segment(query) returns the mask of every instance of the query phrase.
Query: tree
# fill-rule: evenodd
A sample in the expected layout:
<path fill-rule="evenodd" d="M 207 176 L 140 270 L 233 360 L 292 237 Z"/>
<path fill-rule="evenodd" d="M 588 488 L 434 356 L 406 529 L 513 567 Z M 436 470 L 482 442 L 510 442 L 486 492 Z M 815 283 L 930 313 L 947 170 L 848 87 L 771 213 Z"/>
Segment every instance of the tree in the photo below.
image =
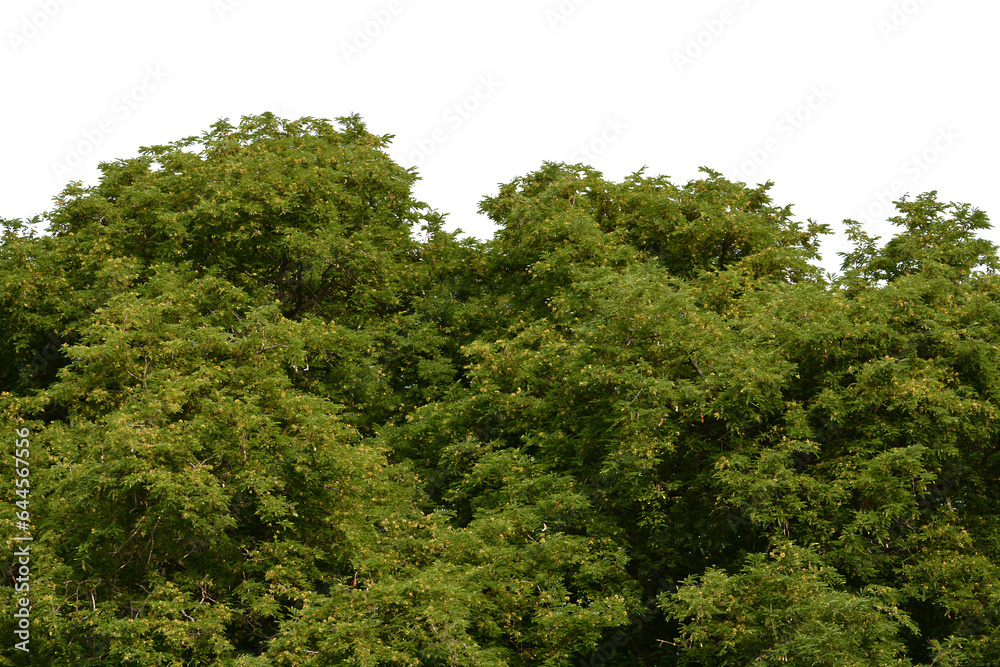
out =
<path fill-rule="evenodd" d="M 1000 295 L 996 246 L 975 235 L 990 226 L 984 212 L 924 195 L 898 201 L 900 232 L 883 246 L 848 220 L 855 246 L 832 282 L 814 264 L 826 225 L 798 222 L 760 186 L 751 188 L 711 172 L 682 186 L 640 170 L 616 184 L 588 166 L 552 163 L 503 185 L 480 206 L 500 227 L 485 243 L 445 230 L 444 215 L 410 196 L 416 173 L 396 166 L 384 152 L 392 135 L 371 135 L 360 118 L 282 120 L 265 113 L 104 165 L 97 185 L 69 184 L 48 214 L 49 234 L 36 236 L 24 221 L 4 220 L 0 264 L 0 423 L 31 430 L 33 664 L 180 665 L 691 665 L 755 664 L 983 666 L 1000 663 L 1000 513 L 997 509 Z M 3 488 L 0 535 L 15 535 L 15 488 Z M 0 630 L 11 632 L 13 618 L 2 612 Z"/>
<path fill-rule="evenodd" d="M 805 664 L 835 667 L 910 664 L 899 657 L 903 647 L 897 636 L 901 627 L 917 630 L 906 614 L 899 609 L 893 592 L 872 586 L 856 595 L 843 590 L 844 579 L 812 550 L 787 541 L 774 545 L 768 554 L 750 554 L 740 572 L 731 576 L 717 568 L 708 568 L 702 576 L 688 578 L 676 594 L 662 597 L 663 604 L 669 614 L 682 621 L 682 641 L 676 645 L 683 649 L 683 664 L 713 665 L 736 664 L 771 666 Z"/>

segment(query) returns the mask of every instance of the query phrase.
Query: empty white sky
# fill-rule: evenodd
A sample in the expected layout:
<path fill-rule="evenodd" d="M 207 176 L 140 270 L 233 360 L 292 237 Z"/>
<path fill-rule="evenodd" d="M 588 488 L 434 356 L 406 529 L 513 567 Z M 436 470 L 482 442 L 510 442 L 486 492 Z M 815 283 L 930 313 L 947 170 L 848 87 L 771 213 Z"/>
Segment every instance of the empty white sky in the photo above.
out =
<path fill-rule="evenodd" d="M 501 183 L 536 169 L 546 160 L 590 163 L 615 181 L 646 165 L 648 174 L 667 174 L 678 185 L 696 177 L 701 164 L 751 184 L 772 179 L 775 202 L 792 204 L 796 219 L 813 218 L 843 232 L 842 218 L 860 219 L 885 241 L 892 231 L 878 202 L 934 189 L 943 200 L 972 203 L 1000 221 L 997 157 L 1000 3 L 977 0 L 718 0 L 714 1 L 574 0 L 484 2 L 451 0 L 381 0 L 354 2 L 279 0 L 4 0 L 0 13 L 0 74 L 5 92 L 0 217 L 27 217 L 50 208 L 52 199 L 68 181 L 96 182 L 98 161 L 134 156 L 137 148 L 199 134 L 219 119 L 271 111 L 283 117 L 362 115 L 372 133 L 397 135 L 390 152 L 399 163 L 421 169 L 415 196 L 449 215 L 449 225 L 486 239 L 494 226 L 475 209 Z M 844 245 L 842 232 L 825 243 L 823 266 L 835 271 Z"/>

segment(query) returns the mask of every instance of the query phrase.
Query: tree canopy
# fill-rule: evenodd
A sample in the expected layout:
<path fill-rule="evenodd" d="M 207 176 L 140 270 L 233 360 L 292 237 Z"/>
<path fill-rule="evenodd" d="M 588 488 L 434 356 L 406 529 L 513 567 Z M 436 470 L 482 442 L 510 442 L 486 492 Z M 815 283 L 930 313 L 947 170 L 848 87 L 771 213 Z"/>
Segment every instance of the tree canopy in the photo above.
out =
<path fill-rule="evenodd" d="M 13 650 L 16 558 L 5 556 L 0 665 L 456 666 L 885 665 L 1000 665 L 1000 284 L 997 246 L 976 234 L 991 228 L 985 212 L 926 193 L 898 200 L 897 234 L 882 245 L 854 221 L 845 221 L 852 244 L 838 277 L 818 269 L 820 239 L 830 226 L 794 220 L 790 206 L 772 202 L 769 182 L 752 188 L 711 170 L 685 185 L 639 171 L 616 183 L 584 164 L 547 163 L 483 198 L 479 209 L 498 225 L 494 239 L 482 242 L 445 229 L 443 215 L 411 195 L 417 174 L 394 163 L 386 151 L 393 136 L 371 134 L 360 117 L 286 120 L 264 113 L 103 165 L 97 185 L 70 184 L 36 220 L 0 220 L 0 424 L 10 444 L 19 428 L 32 434 L 30 496 L 4 484 L 0 532 L 11 545 L 19 502 L 31 497 L 31 652 Z"/>

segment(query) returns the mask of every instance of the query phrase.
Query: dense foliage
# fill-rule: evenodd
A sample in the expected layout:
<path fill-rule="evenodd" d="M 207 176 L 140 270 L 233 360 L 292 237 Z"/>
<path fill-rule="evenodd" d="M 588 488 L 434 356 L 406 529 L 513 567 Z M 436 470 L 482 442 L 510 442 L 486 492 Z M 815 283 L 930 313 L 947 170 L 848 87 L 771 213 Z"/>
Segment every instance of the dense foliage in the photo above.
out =
<path fill-rule="evenodd" d="M 1000 266 L 995 245 L 975 235 L 990 227 L 983 211 L 938 201 L 934 192 L 898 201 L 897 235 L 884 245 L 847 220 L 853 246 L 835 279 L 815 267 L 823 224 L 797 222 L 767 194 L 711 171 L 683 186 L 638 172 L 615 184 L 587 166 L 547 163 L 482 200 L 481 210 L 499 225 L 494 239 L 482 243 L 444 230 L 443 217 L 410 194 L 417 175 L 396 165 L 385 152 L 392 135 L 371 135 L 360 118 L 283 120 L 266 113 L 104 165 L 97 186 L 69 185 L 44 217 L 49 233 L 36 236 L 25 221 L 6 220 L 0 254 L 0 427 L 9 446 L 18 428 L 31 431 L 32 636 L 29 654 L 13 650 L 15 558 L 4 556 L 1 665 L 455 666 L 682 665 L 1000 665 L 1000 355 Z M 12 545 L 20 497 L 10 482 L 0 489 L 0 534 Z"/>

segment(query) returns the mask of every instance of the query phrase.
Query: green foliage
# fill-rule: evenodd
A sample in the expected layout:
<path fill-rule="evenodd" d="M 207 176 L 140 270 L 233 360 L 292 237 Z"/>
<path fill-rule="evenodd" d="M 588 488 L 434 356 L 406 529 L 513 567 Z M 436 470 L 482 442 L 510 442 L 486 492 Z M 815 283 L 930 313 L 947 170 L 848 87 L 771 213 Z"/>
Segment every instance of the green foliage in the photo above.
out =
<path fill-rule="evenodd" d="M 774 544 L 769 554 L 750 554 L 739 573 L 731 576 L 715 568 L 708 568 L 702 576 L 687 578 L 676 594 L 662 597 L 667 614 L 683 621 L 680 646 L 684 649 L 684 661 L 698 665 L 757 664 L 776 667 L 787 664 L 845 666 L 910 664 L 897 658 L 903 647 L 896 637 L 901 627 L 916 629 L 905 613 L 901 612 L 894 592 L 872 585 L 855 594 L 842 590 L 845 579 L 824 563 L 815 551 L 787 542 Z"/>
<path fill-rule="evenodd" d="M 282 120 L 264 113 L 103 165 L 98 185 L 69 184 L 46 215 L 48 235 L 35 236 L 25 221 L 4 220 L 0 249 L 0 426 L 31 432 L 32 653 L 0 652 L 0 665 L 300 665 L 560 667 L 571 665 L 994 665 L 1000 663 L 1000 515 L 994 490 L 1000 477 L 1000 306 L 997 247 L 975 234 L 990 227 L 985 213 L 926 194 L 898 201 L 900 233 L 883 246 L 851 220 L 842 276 L 830 281 L 814 265 L 825 224 L 797 222 L 769 197 L 770 183 L 751 188 L 711 172 L 682 186 L 640 171 L 615 184 L 588 166 L 551 163 L 503 185 L 480 206 L 500 227 L 488 243 L 444 231 L 444 217 L 410 195 L 417 175 L 394 164 L 385 152 L 392 135 L 371 135 L 360 118 Z M 0 489 L 0 535 L 19 535 L 15 487 Z M 11 637 L 14 620 L 4 605 L 0 631 Z M 11 587 L 14 560 L 2 562 Z"/>

